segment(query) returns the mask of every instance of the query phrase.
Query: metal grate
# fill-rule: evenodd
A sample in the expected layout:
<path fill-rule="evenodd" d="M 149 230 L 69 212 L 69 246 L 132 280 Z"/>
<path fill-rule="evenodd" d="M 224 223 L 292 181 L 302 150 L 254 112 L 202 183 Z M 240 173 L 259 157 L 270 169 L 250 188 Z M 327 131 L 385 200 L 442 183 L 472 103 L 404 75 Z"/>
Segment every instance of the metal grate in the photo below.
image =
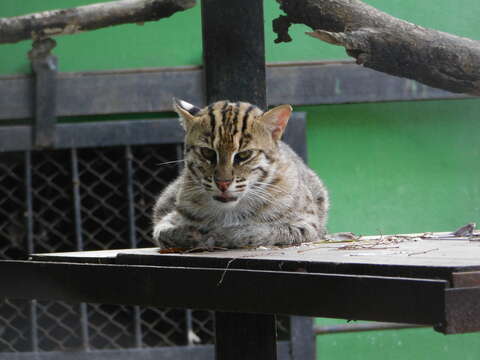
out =
<path fill-rule="evenodd" d="M 0 154 L 0 259 L 22 259 L 29 253 L 144 247 L 152 246 L 150 240 L 150 212 L 157 194 L 177 175 L 182 163 L 178 162 L 170 165 L 160 164 L 181 159 L 182 149 L 180 144 L 130 146 L 4 153 Z M 99 304 L 69 304 L 56 301 L 22 301 L 10 300 L 0 301 L 0 352 L 37 352 L 145 348 L 205 344 L 213 344 L 214 334 L 213 312 L 207 311 L 149 308 Z M 288 317 L 279 321 L 279 338 L 288 339 Z"/>

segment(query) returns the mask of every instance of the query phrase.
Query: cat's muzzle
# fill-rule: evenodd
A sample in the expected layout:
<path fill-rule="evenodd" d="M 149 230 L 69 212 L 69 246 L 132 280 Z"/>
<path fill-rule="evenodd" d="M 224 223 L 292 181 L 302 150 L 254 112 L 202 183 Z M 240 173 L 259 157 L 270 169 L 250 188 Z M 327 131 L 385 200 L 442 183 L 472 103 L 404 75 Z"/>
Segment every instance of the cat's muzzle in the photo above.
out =
<path fill-rule="evenodd" d="M 212 197 L 216 200 L 224 203 L 233 202 L 237 201 L 239 199 L 236 197 L 232 197 L 226 195 L 226 194 L 223 194 L 215 196 Z"/>

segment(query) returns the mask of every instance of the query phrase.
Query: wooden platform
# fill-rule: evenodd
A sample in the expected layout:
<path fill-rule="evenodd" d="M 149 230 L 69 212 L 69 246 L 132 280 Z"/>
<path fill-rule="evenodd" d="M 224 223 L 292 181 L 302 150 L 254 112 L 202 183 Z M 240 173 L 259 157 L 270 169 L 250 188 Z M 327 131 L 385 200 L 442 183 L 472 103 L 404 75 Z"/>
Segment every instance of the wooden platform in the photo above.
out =
<path fill-rule="evenodd" d="M 70 259 L 76 262 L 91 261 L 106 263 L 114 263 L 127 258 L 131 259 L 140 256 L 144 264 L 157 265 L 171 264 L 168 258 L 172 257 L 177 261 L 183 262 L 189 260 L 193 263 L 202 259 L 230 259 L 234 261 L 250 259 L 313 263 L 332 263 L 338 265 L 355 265 L 362 264 L 386 266 L 391 265 L 417 267 L 433 267 L 454 269 L 474 268 L 480 268 L 480 231 L 469 237 L 455 237 L 447 233 L 389 235 L 361 237 L 357 240 L 344 240 L 320 241 L 313 243 L 306 243 L 296 246 L 283 248 L 275 247 L 262 247 L 251 249 L 225 250 L 217 249 L 213 251 L 202 250 L 167 253 L 163 253 L 157 248 L 130 249 L 44 254 L 34 254 L 31 259 L 48 261 L 56 259 L 66 260 Z"/>
<path fill-rule="evenodd" d="M 284 314 L 396 322 L 431 325 L 437 330 L 446 333 L 460 333 L 480 330 L 480 240 L 480 234 L 464 238 L 456 238 L 444 233 L 369 237 L 354 241 L 326 241 L 285 248 L 265 248 L 177 254 L 160 254 L 158 248 L 116 250 L 33 255 L 29 261 L 0 261 L 0 297 L 49 299 L 66 301 L 145 305 L 169 307 L 207 309 L 230 312 Z"/>

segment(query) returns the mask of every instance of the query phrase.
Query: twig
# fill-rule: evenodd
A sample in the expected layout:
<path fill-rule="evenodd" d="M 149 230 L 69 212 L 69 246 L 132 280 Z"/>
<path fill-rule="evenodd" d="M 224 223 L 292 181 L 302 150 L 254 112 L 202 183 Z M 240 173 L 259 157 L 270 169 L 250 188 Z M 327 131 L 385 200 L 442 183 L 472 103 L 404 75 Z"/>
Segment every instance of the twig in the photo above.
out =
<path fill-rule="evenodd" d="M 324 248 L 325 247 L 318 247 L 314 248 L 306 249 L 302 250 L 298 250 L 297 253 L 302 253 L 310 251 L 317 250 Z"/>
<path fill-rule="evenodd" d="M 185 250 L 180 253 L 185 254 L 199 252 L 205 252 L 222 251 L 226 251 L 230 249 L 226 248 L 213 246 L 214 247 L 209 247 L 199 246 L 201 247 L 197 247 Z"/>
<path fill-rule="evenodd" d="M 427 251 L 416 252 L 408 253 L 408 256 L 418 255 L 420 254 L 424 254 L 434 251 L 439 250 L 439 248 L 433 248 L 435 249 L 425 250 Z"/>
<path fill-rule="evenodd" d="M 233 262 L 234 261 L 243 258 L 251 258 L 256 257 L 269 255 L 276 254 L 284 254 L 284 252 L 276 253 L 278 252 L 269 252 L 271 253 L 261 254 L 256 254 L 246 255 L 238 257 L 233 258 L 228 261 L 226 266 L 223 272 L 222 273 L 220 280 L 218 281 L 217 286 L 219 286 L 222 284 L 228 270 L 229 270 L 230 266 Z"/>
<path fill-rule="evenodd" d="M 336 249 L 339 250 L 362 250 L 366 249 L 373 250 L 377 250 L 392 249 L 399 248 L 399 246 L 388 246 L 378 247 L 384 244 L 374 244 L 369 246 L 365 245 L 346 245 Z"/>
<path fill-rule="evenodd" d="M 229 268 L 231 264 L 234 260 L 239 259 L 237 258 L 233 258 L 228 261 L 226 266 L 223 272 L 222 273 L 221 277 L 217 284 L 217 286 L 220 286 L 222 284 L 227 271 Z"/>

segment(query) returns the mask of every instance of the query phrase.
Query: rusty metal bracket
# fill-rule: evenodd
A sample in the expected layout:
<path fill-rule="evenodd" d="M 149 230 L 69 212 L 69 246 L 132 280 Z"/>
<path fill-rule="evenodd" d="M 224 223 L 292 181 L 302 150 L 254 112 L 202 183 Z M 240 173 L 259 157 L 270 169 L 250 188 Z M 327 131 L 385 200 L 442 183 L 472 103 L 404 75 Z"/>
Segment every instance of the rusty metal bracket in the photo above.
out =
<path fill-rule="evenodd" d="M 53 147 L 55 143 L 56 120 L 57 86 L 58 58 L 50 52 L 57 44 L 53 39 L 48 38 L 33 41 L 32 49 L 28 54 L 35 77 L 35 95 L 34 102 L 35 106 L 34 119 L 33 143 L 35 148 L 49 148 Z"/>

